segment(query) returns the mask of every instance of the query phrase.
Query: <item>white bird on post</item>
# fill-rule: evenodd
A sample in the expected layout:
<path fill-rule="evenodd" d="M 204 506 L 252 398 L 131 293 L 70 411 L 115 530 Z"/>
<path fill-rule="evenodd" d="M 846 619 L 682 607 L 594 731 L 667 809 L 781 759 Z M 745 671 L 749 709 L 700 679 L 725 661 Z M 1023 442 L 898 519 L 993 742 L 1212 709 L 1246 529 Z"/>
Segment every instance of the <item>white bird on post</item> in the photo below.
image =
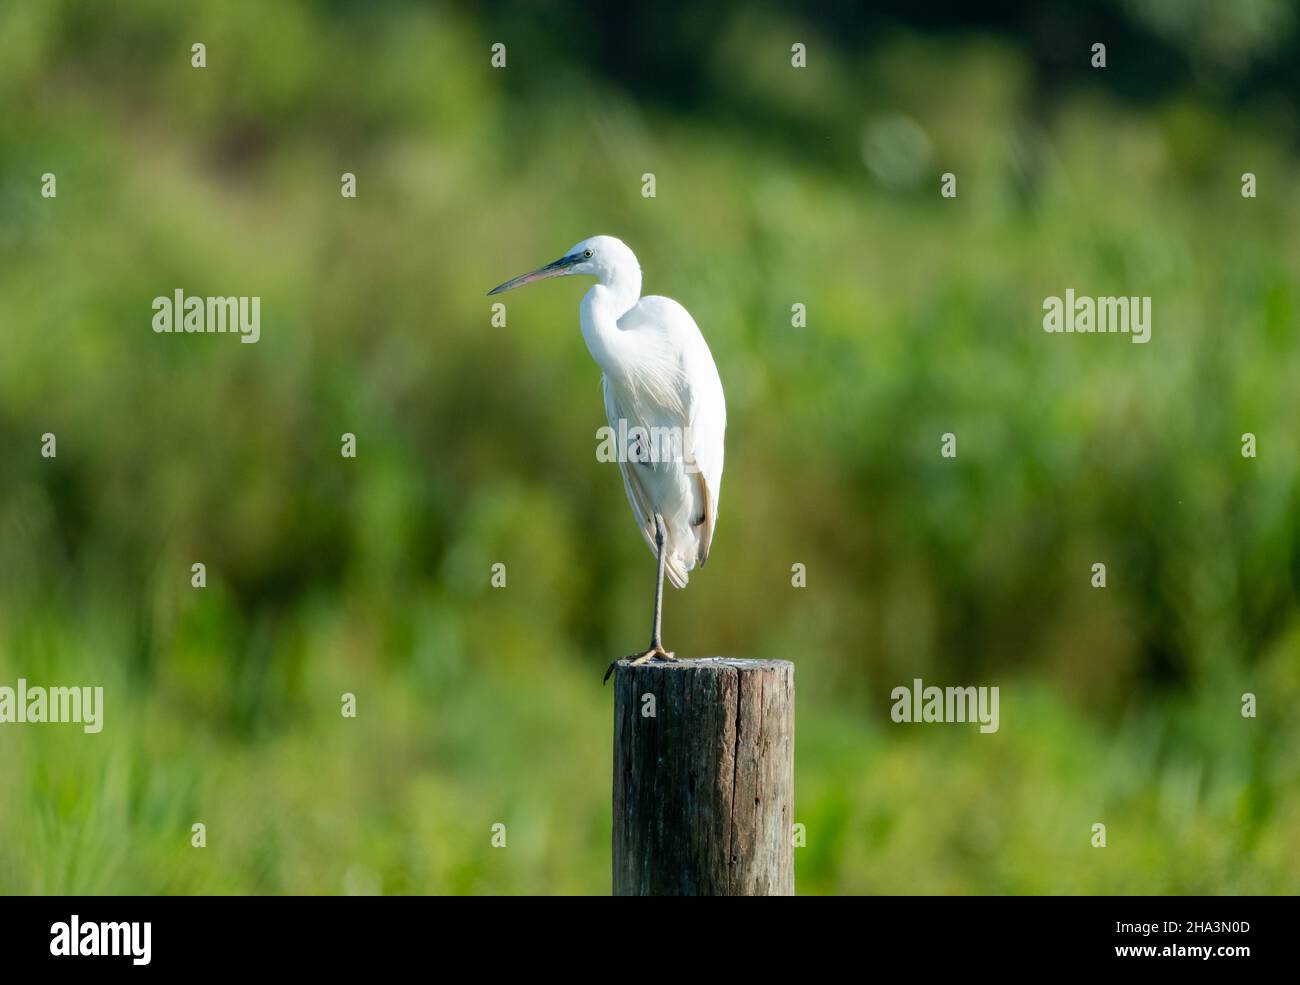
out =
<path fill-rule="evenodd" d="M 628 500 L 641 533 L 657 559 L 657 575 L 650 647 L 627 658 L 635 665 L 654 659 L 675 660 L 661 642 L 662 591 L 665 574 L 678 589 L 687 585 L 689 570 L 706 562 L 715 530 L 723 466 L 726 411 L 722 384 L 708 345 L 690 314 L 678 302 L 659 296 L 641 297 L 641 270 L 635 255 L 619 238 L 597 235 L 579 243 L 558 260 L 488 291 L 491 296 L 537 280 L 568 275 L 589 275 L 597 278 L 580 303 L 581 330 L 589 351 L 601 369 L 605 408 L 610 428 L 619 441 L 618 459 Z M 617 661 L 604 674 L 607 680 Z"/>

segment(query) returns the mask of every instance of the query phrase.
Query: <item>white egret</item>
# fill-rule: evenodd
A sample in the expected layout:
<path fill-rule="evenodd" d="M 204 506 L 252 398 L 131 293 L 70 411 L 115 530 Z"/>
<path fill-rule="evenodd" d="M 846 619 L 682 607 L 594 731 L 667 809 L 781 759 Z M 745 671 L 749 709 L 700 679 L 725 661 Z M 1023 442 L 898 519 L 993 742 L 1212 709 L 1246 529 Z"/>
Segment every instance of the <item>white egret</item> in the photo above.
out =
<path fill-rule="evenodd" d="M 689 570 L 706 562 L 716 527 L 723 466 L 726 413 L 722 384 L 709 348 L 691 315 L 678 302 L 659 296 L 640 297 L 642 273 L 635 255 L 621 240 L 608 236 L 596 236 L 578 243 L 557 261 L 501 284 L 488 293 L 492 296 L 528 283 L 557 276 L 588 275 L 597 278 L 579 306 L 581 329 L 586 345 L 601 370 L 606 417 L 615 435 L 628 437 L 618 456 L 627 497 L 643 537 L 658 561 L 650 647 L 626 658 L 636 665 L 653 659 L 675 660 L 674 654 L 664 649 L 661 638 L 662 596 L 665 575 L 679 589 L 687 584 Z"/>

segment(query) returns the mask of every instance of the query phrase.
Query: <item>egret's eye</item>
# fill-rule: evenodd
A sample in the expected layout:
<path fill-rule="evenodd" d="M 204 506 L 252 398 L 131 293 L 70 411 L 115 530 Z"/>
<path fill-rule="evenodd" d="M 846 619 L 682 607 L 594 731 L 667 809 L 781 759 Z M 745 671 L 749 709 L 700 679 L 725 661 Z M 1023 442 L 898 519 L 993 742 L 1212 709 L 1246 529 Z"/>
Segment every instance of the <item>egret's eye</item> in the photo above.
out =
<path fill-rule="evenodd" d="M 586 249 L 583 254 L 584 257 L 590 259 L 593 255 L 593 251 L 590 249 Z"/>

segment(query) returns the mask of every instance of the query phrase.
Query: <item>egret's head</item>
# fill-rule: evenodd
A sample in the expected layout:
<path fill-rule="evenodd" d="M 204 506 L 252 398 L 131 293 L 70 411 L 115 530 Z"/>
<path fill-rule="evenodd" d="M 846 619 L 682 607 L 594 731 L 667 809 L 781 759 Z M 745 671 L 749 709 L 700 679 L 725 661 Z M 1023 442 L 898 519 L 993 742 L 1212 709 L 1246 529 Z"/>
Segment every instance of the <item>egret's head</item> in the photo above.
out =
<path fill-rule="evenodd" d="M 581 241 L 558 259 L 534 271 L 514 278 L 492 289 L 488 294 L 495 295 L 525 284 L 548 278 L 578 274 L 594 276 L 598 281 L 607 285 L 614 282 L 618 277 L 634 270 L 639 274 L 639 266 L 633 253 L 622 241 L 612 236 L 599 235 Z"/>

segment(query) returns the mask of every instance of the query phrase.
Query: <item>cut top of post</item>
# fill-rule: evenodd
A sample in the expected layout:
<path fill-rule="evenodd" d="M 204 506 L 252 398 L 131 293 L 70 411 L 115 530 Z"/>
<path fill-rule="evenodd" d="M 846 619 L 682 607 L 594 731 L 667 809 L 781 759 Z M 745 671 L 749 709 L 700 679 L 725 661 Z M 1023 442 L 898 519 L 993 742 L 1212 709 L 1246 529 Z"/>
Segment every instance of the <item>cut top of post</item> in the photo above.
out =
<path fill-rule="evenodd" d="M 616 667 L 620 670 L 654 668 L 668 671 L 685 670 L 731 669 L 741 671 L 781 670 L 787 668 L 793 668 L 793 662 L 786 660 L 766 660 L 733 658 L 716 656 L 714 657 L 684 658 L 671 661 L 651 660 L 634 668 L 625 660 L 618 661 Z"/>

